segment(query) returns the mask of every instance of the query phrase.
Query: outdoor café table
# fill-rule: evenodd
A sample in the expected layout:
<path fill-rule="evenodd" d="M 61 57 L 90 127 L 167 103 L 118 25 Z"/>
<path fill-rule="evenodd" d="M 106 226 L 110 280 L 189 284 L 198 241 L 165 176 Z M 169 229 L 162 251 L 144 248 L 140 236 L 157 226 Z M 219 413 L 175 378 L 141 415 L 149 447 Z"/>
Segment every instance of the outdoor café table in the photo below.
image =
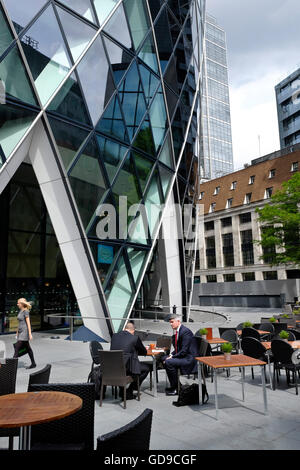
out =
<path fill-rule="evenodd" d="M 300 349 L 300 340 L 296 341 L 288 341 L 288 342 L 292 347 L 294 349 Z M 270 350 L 271 348 L 271 342 L 264 342 L 260 343 L 267 349 L 265 350 Z"/>
<path fill-rule="evenodd" d="M 270 334 L 270 331 L 257 330 L 260 335 L 265 335 Z M 241 336 L 242 332 L 242 330 L 237 330 L 238 337 L 239 336 Z"/>
<path fill-rule="evenodd" d="M 153 397 L 157 398 L 157 379 L 156 375 L 157 367 L 157 358 L 160 354 L 164 353 L 166 348 L 152 349 L 147 348 L 147 355 L 148 357 L 152 357 L 153 363 Z"/>
<path fill-rule="evenodd" d="M 212 339 L 207 339 L 208 343 L 212 345 L 214 345 L 228 343 L 228 341 L 224 339 L 220 338 L 210 338 Z"/>
<path fill-rule="evenodd" d="M 261 368 L 262 383 L 263 389 L 264 411 L 267 415 L 267 401 L 266 388 L 265 371 L 264 367 L 266 364 L 266 362 L 255 359 L 242 354 L 232 355 L 228 361 L 223 355 L 215 356 L 195 357 L 198 362 L 198 374 L 199 396 L 199 403 L 202 403 L 202 375 L 205 384 L 205 377 L 202 373 L 202 369 L 203 365 L 207 365 L 209 367 L 213 369 L 213 373 L 215 394 L 215 399 L 216 417 L 218 420 L 218 401 L 217 378 L 217 369 L 227 369 L 237 367 L 241 368 L 242 396 L 243 402 L 245 397 L 244 387 L 245 367 L 249 367 L 260 366 Z"/>
<path fill-rule="evenodd" d="M 43 392 L 31 392 L 12 394 L 0 396 L 0 428 L 11 428 L 20 427 L 19 450 L 30 450 L 31 444 L 31 425 L 46 423 L 66 417 L 76 412 L 82 408 L 82 399 L 75 395 L 68 393 L 52 391 Z"/>

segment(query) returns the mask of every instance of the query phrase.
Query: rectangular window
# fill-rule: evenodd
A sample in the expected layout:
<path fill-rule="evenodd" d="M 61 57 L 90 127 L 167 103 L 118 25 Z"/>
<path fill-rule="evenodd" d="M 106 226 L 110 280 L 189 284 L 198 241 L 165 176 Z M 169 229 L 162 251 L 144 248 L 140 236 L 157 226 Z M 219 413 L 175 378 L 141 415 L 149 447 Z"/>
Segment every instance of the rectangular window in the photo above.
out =
<path fill-rule="evenodd" d="M 298 162 L 293 162 L 291 168 L 291 172 L 295 172 L 298 171 Z"/>
<path fill-rule="evenodd" d="M 243 259 L 243 265 L 253 265 L 254 263 L 253 241 L 252 234 L 252 230 L 246 230 L 240 232 L 241 236 L 241 247 Z"/>
<path fill-rule="evenodd" d="M 249 185 L 250 185 L 254 184 L 255 180 L 255 175 L 251 176 L 250 175 L 249 181 Z"/>
<path fill-rule="evenodd" d="M 221 226 L 223 227 L 227 227 L 232 226 L 232 218 L 230 217 L 225 218 L 221 219 Z"/>
<path fill-rule="evenodd" d="M 204 227 L 206 232 L 207 231 L 214 230 L 214 221 L 208 221 L 210 222 L 205 222 Z"/>
<path fill-rule="evenodd" d="M 270 271 L 266 272 L 263 272 L 264 281 L 265 280 L 277 280 L 278 278 L 278 276 L 277 271 Z"/>
<path fill-rule="evenodd" d="M 215 275 L 208 275 L 207 278 L 207 283 L 216 283 L 217 281 L 217 276 Z"/>
<path fill-rule="evenodd" d="M 240 214 L 239 218 L 240 220 L 240 224 L 245 224 L 251 222 L 252 220 L 251 212 L 246 213 Z"/>
<path fill-rule="evenodd" d="M 233 199 L 234 198 L 230 198 L 229 200 L 228 198 L 226 205 L 226 209 L 228 209 L 232 207 Z"/>
<path fill-rule="evenodd" d="M 208 269 L 217 267 L 216 266 L 216 258 L 215 241 L 215 237 L 207 237 L 206 240 L 206 249 L 207 267 Z"/>
<path fill-rule="evenodd" d="M 265 192 L 265 199 L 270 199 L 272 195 L 273 189 L 273 187 L 269 187 L 271 188 L 267 188 Z"/>
<path fill-rule="evenodd" d="M 234 252 L 233 241 L 233 237 L 232 233 L 228 233 L 230 234 L 224 234 L 222 235 L 223 249 L 223 255 L 224 265 L 225 267 L 229 267 L 234 266 Z"/>
<path fill-rule="evenodd" d="M 235 181 L 233 182 L 232 182 L 231 186 L 231 190 L 235 190 L 237 185 L 237 182 Z"/>
<path fill-rule="evenodd" d="M 252 196 L 252 193 L 248 193 L 245 195 L 244 204 L 250 204 Z"/>
<path fill-rule="evenodd" d="M 209 212 L 211 213 L 215 212 L 216 203 L 212 203 L 210 206 Z"/>
<path fill-rule="evenodd" d="M 200 200 L 202 200 L 204 196 L 205 193 L 204 192 L 200 192 L 199 199 Z"/>
<path fill-rule="evenodd" d="M 215 188 L 214 195 L 218 195 L 220 191 L 220 186 L 219 186 Z"/>
<path fill-rule="evenodd" d="M 224 274 L 223 276 L 224 282 L 235 282 L 235 274 Z"/>
<path fill-rule="evenodd" d="M 244 282 L 249 281 L 255 281 L 255 273 L 253 272 L 249 272 L 251 273 L 243 273 L 242 276 Z"/>
<path fill-rule="evenodd" d="M 269 171 L 269 179 L 270 179 L 275 177 L 276 171 L 277 170 L 273 169 Z"/>

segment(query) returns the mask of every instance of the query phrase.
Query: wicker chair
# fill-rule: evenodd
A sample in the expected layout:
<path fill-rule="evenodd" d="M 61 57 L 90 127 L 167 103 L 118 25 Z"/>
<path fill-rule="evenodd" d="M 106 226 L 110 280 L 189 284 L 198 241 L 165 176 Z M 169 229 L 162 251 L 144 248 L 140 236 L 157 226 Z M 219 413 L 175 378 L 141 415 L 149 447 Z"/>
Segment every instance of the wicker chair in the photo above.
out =
<path fill-rule="evenodd" d="M 98 437 L 97 440 L 97 452 L 101 452 L 104 456 L 117 451 L 120 452 L 129 452 L 148 451 L 150 446 L 151 429 L 152 423 L 153 410 L 147 408 L 143 413 L 130 423 L 114 431 Z"/>
<path fill-rule="evenodd" d="M 300 340 L 300 331 L 295 329 L 289 329 L 286 331 L 293 333 L 295 337 L 296 341 Z"/>
<path fill-rule="evenodd" d="M 17 358 L 7 358 L 5 364 L 1 364 L 0 371 L 0 395 L 5 395 L 15 393 L 16 381 L 17 372 L 18 360 Z M 2 428 L 0 431 L 0 437 L 9 437 L 9 450 L 13 450 L 13 438 L 19 436 L 19 428 Z"/>
<path fill-rule="evenodd" d="M 44 384 L 30 385 L 29 392 L 56 391 L 74 394 L 82 398 L 83 402 L 82 408 L 74 414 L 56 421 L 43 424 L 39 424 L 32 427 L 31 434 L 31 450 L 80 450 L 87 451 L 94 450 L 94 417 L 95 395 L 95 389 L 94 384 L 90 383 L 76 384 Z"/>
<path fill-rule="evenodd" d="M 99 350 L 103 350 L 103 348 L 100 342 L 96 341 L 91 341 L 89 344 L 89 348 L 92 360 L 91 372 L 93 371 L 94 367 L 94 365 L 100 365 Z"/>
<path fill-rule="evenodd" d="M 272 362 L 273 360 L 272 356 L 268 355 L 267 351 L 261 342 L 257 339 L 253 337 L 246 337 L 242 339 L 241 346 L 243 353 L 247 356 L 264 361 L 265 362 Z M 252 377 L 253 380 L 254 378 L 254 369 L 255 368 L 251 367 Z M 272 380 L 270 376 L 270 383 L 271 381 Z"/>
<path fill-rule="evenodd" d="M 292 372 L 296 389 L 296 394 L 298 395 L 297 373 L 299 374 L 300 369 L 300 365 L 296 365 L 292 362 L 291 358 L 294 351 L 290 344 L 280 339 L 274 339 L 271 344 L 271 348 L 274 360 L 273 378 L 274 386 L 275 391 L 275 375 L 277 375 L 277 381 L 279 384 L 279 373 L 280 369 L 286 369 L 286 374 L 287 384 L 290 385 L 290 377 L 289 373 Z"/>
<path fill-rule="evenodd" d="M 250 337 L 258 339 L 260 342 L 260 333 L 255 329 L 251 327 L 245 327 L 247 328 L 243 328 L 241 336 L 242 340 L 243 339 L 247 337 Z"/>
<path fill-rule="evenodd" d="M 102 406 L 103 396 L 103 390 L 104 386 L 123 387 L 124 391 L 124 407 L 126 410 L 126 386 L 130 383 L 137 381 L 138 391 L 138 399 L 140 402 L 140 395 L 139 376 L 134 377 L 126 375 L 126 371 L 124 357 L 124 352 L 121 350 L 113 350 L 109 351 L 100 351 L 100 365 L 102 373 L 102 379 L 100 395 L 100 401 L 99 406 Z"/>
<path fill-rule="evenodd" d="M 31 385 L 40 384 L 48 384 L 51 370 L 51 365 L 47 364 L 44 368 L 39 371 L 33 373 L 29 375 L 28 392 Z"/>

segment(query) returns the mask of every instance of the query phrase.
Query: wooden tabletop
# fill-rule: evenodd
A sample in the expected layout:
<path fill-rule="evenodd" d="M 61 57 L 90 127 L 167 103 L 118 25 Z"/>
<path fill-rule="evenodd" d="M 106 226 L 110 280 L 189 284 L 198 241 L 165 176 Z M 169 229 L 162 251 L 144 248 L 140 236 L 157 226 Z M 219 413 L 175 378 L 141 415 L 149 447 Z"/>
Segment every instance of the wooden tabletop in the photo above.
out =
<path fill-rule="evenodd" d="M 48 422 L 63 418 L 74 413 L 82 408 L 82 399 L 75 395 L 68 393 L 52 391 L 46 392 L 30 392 L 6 395 L 0 396 L 0 428 L 8 428 L 26 426 Z"/>
<path fill-rule="evenodd" d="M 269 331 L 255 330 L 258 331 L 259 334 L 262 335 L 270 334 L 270 333 Z M 242 334 L 242 330 L 237 330 L 237 334 L 240 336 Z"/>
<path fill-rule="evenodd" d="M 267 363 L 247 356 L 242 354 L 234 355 L 232 353 L 230 360 L 225 359 L 224 355 L 199 357 L 196 357 L 196 360 L 214 369 L 223 368 L 239 367 L 256 366 L 260 365 L 261 366 Z"/>
<path fill-rule="evenodd" d="M 300 349 L 300 341 L 288 341 L 288 342 L 292 347 L 294 349 Z M 270 349 L 271 349 L 271 342 L 263 342 L 261 343 L 267 350 Z"/>
<path fill-rule="evenodd" d="M 167 348 L 158 348 L 158 351 L 157 349 L 153 349 L 151 350 L 147 349 L 147 356 L 153 356 L 161 354 L 163 354 Z"/>
<path fill-rule="evenodd" d="M 221 344 L 228 343 L 228 341 L 221 338 L 210 338 L 212 339 L 207 339 L 208 343 L 213 345 L 214 344 Z"/>

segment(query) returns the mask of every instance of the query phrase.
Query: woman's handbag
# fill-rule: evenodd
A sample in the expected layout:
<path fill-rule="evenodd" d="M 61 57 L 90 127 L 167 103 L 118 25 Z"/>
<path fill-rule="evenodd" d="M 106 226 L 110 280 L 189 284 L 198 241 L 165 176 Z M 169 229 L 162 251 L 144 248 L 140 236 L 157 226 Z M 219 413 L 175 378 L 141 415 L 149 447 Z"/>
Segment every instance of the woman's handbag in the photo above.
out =
<path fill-rule="evenodd" d="M 177 407 L 189 405 L 199 404 L 199 391 L 198 384 L 195 383 L 191 385 L 180 385 L 179 393 L 178 395 L 178 399 L 176 402 L 172 402 L 173 405 Z M 206 404 L 209 400 L 209 396 L 207 392 L 206 385 L 202 384 L 202 404 Z"/>
<path fill-rule="evenodd" d="M 18 352 L 18 357 L 22 357 L 24 355 L 28 353 L 27 346 L 25 346 L 25 345 L 21 347 Z M 13 343 L 14 348 L 16 351 L 16 347 L 17 343 Z"/>

